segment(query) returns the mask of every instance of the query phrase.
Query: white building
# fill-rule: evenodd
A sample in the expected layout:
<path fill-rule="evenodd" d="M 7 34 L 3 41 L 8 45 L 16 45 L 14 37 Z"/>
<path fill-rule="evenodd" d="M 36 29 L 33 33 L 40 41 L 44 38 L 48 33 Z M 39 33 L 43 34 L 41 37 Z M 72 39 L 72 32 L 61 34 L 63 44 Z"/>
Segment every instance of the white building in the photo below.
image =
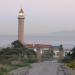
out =
<path fill-rule="evenodd" d="M 54 58 L 58 58 L 59 56 L 59 46 L 53 46 L 54 57 L 53 55 Z M 71 53 L 71 50 L 69 49 L 63 49 L 63 54 L 64 58 L 67 54 L 67 53 Z"/>
<path fill-rule="evenodd" d="M 60 54 L 59 47 L 60 46 L 55 46 L 44 44 L 27 44 L 26 47 L 31 49 L 35 49 L 34 50 L 36 53 L 38 50 L 41 55 L 47 52 L 48 51 L 54 52 L 53 53 L 53 58 L 57 58 L 58 60 L 59 56 L 59 52 Z M 72 51 L 68 49 L 63 49 L 63 56 L 64 56 L 68 53 Z"/>

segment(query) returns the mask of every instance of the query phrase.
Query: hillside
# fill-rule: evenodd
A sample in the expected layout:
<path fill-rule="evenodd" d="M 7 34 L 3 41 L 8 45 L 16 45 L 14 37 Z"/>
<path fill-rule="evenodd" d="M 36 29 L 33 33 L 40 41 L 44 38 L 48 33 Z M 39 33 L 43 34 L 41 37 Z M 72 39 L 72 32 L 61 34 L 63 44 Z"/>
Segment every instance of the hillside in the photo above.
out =
<path fill-rule="evenodd" d="M 58 36 L 69 37 L 75 37 L 75 30 L 71 30 L 73 31 L 62 31 L 51 33 L 50 36 L 57 36 L 60 37 Z"/>

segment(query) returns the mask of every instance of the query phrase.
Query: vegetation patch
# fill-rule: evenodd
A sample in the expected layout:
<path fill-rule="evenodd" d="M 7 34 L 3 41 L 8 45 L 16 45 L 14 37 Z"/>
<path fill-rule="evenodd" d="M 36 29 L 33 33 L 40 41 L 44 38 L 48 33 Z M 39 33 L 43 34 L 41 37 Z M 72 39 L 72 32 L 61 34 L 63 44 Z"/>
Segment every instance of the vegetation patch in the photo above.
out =
<path fill-rule="evenodd" d="M 19 42 L 18 41 L 14 41 L 14 43 L 13 41 L 11 45 L 13 46 L 5 48 L 4 48 L 0 50 L 0 75 L 7 75 L 5 74 L 9 75 L 7 73 L 11 71 L 12 70 L 22 67 L 27 67 L 27 66 L 31 68 L 31 63 L 37 62 L 36 55 L 36 54 L 33 49 L 29 49 L 24 46 Z"/>
<path fill-rule="evenodd" d="M 63 61 L 66 65 L 67 66 L 73 69 L 75 69 L 75 46 L 71 51 L 71 53 L 68 53 L 64 59 Z"/>
<path fill-rule="evenodd" d="M 67 66 L 73 69 L 75 68 L 75 61 L 70 61 L 72 62 L 66 63 Z"/>

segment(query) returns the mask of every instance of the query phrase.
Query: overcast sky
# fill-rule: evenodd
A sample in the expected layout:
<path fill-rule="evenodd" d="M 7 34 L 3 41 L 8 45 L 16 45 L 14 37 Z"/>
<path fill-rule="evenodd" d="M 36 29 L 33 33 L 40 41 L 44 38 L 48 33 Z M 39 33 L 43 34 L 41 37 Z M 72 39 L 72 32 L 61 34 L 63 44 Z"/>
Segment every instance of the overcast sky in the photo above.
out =
<path fill-rule="evenodd" d="M 17 19 L 18 13 L 21 7 L 23 7 L 25 14 L 26 17 L 25 22 L 25 33 L 28 35 L 34 35 L 34 34 L 38 35 L 49 34 L 49 33 L 63 30 L 75 30 L 75 0 L 0 0 L 0 34 L 9 34 L 14 35 L 12 34 L 17 34 L 17 28 L 18 24 L 17 21 L 18 23 Z"/>

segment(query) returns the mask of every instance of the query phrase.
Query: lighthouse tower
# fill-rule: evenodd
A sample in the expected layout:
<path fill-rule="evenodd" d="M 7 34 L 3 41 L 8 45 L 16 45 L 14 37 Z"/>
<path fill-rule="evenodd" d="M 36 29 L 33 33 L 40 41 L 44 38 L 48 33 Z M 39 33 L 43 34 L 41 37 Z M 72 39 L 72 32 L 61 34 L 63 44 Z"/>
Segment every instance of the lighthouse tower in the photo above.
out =
<path fill-rule="evenodd" d="M 24 45 L 24 20 L 25 18 L 23 9 L 21 8 L 19 12 L 18 19 L 18 41 L 22 44 Z"/>

